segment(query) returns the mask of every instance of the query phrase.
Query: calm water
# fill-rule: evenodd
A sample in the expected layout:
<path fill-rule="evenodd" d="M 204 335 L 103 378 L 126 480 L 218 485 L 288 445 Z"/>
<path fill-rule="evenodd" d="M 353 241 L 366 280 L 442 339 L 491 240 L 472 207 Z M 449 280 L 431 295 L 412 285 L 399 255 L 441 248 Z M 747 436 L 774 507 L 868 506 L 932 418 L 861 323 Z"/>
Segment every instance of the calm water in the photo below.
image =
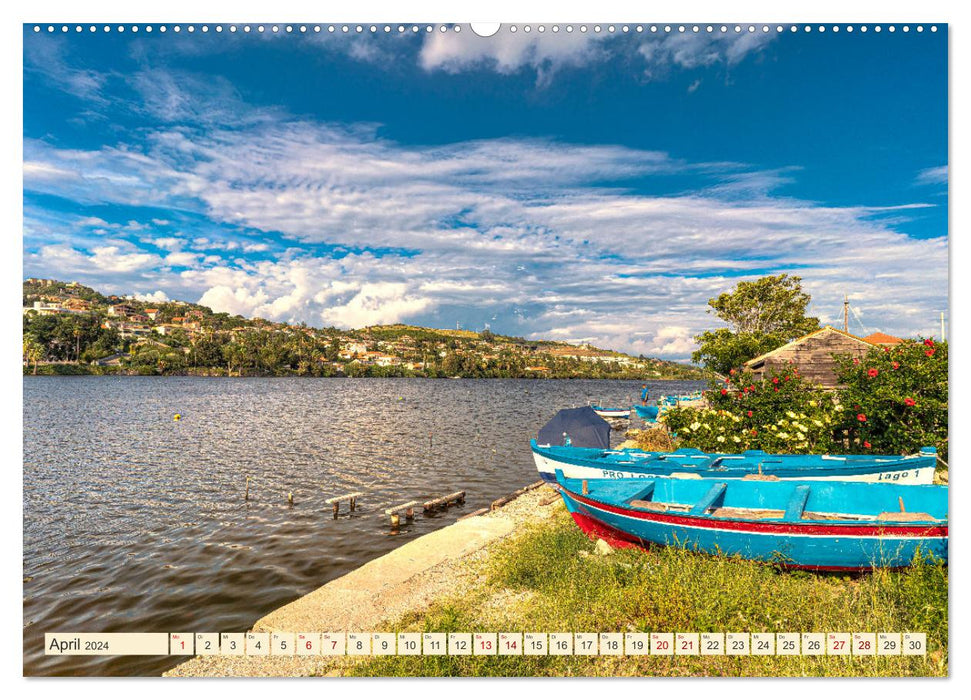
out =
<path fill-rule="evenodd" d="M 218 632 L 247 630 L 261 616 L 409 540 L 450 523 L 537 478 L 527 442 L 558 408 L 586 404 L 590 399 L 622 405 L 639 396 L 640 383 L 609 381 L 362 379 L 249 379 L 126 377 L 24 377 L 24 673 L 30 675 L 156 675 L 177 663 L 164 657 L 44 657 L 44 631 Z M 457 490 L 467 491 L 467 504 L 433 517 L 419 517 L 392 536 L 383 509 L 397 502 L 429 498 Z M 365 491 L 357 511 L 334 520 L 324 498 L 352 491 Z M 651 395 L 698 389 L 700 382 L 654 382 Z M 249 502 L 244 501 L 246 476 L 252 477 Z M 287 492 L 294 493 L 294 507 L 287 505 Z"/>

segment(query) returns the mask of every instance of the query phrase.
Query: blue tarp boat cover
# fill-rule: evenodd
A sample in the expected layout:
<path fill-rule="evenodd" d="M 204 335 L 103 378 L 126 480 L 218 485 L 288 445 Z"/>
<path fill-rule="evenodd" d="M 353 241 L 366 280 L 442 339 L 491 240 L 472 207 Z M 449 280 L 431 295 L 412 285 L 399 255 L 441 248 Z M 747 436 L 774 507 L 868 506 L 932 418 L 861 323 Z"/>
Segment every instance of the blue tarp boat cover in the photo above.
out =
<path fill-rule="evenodd" d="M 540 430 L 537 437 L 538 444 L 561 446 L 564 442 L 563 434 L 568 433 L 573 447 L 592 447 L 606 449 L 610 449 L 610 435 L 611 429 L 609 423 L 601 417 L 589 405 L 580 408 L 562 409 L 544 426 Z"/>

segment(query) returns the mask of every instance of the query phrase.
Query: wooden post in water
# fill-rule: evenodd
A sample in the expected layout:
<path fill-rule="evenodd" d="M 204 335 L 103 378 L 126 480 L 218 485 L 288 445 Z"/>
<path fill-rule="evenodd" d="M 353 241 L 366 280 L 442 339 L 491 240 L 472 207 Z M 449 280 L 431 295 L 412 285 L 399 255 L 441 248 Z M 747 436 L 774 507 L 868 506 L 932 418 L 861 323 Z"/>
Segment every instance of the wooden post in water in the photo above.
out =
<path fill-rule="evenodd" d="M 248 475 L 246 478 L 246 486 L 244 500 L 248 502 L 249 496 L 249 491 L 250 481 L 251 479 Z"/>
<path fill-rule="evenodd" d="M 416 501 L 411 501 L 406 503 L 386 509 L 385 514 L 391 517 L 391 528 L 397 528 L 400 524 L 400 513 L 404 512 L 406 519 L 410 521 L 414 516 L 414 507 L 419 503 Z"/>
<path fill-rule="evenodd" d="M 465 491 L 460 491 L 445 496 L 427 501 L 423 503 L 423 511 L 428 512 L 443 507 L 447 507 L 456 503 L 464 503 L 465 497 Z"/>
<path fill-rule="evenodd" d="M 356 499 L 364 495 L 361 491 L 330 498 L 325 500 L 325 504 L 332 505 L 334 518 L 338 518 L 340 502 L 345 500 L 349 501 L 351 511 L 356 510 Z"/>
<path fill-rule="evenodd" d="M 289 491 L 288 496 L 288 504 L 291 508 L 294 504 L 293 493 Z"/>

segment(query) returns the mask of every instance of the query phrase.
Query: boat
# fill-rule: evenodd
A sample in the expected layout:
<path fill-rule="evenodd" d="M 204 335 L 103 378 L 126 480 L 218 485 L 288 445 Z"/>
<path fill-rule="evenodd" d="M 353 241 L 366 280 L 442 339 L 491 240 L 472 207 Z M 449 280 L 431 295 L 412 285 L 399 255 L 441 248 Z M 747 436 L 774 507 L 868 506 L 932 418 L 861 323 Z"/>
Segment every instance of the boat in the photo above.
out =
<path fill-rule="evenodd" d="M 658 404 L 663 407 L 676 407 L 682 404 L 688 404 L 702 401 L 704 397 L 702 391 L 697 391 L 689 394 L 672 396 L 661 396 L 658 401 Z"/>
<path fill-rule="evenodd" d="M 649 405 L 634 405 L 633 408 L 638 416 L 643 420 L 647 422 L 656 422 L 660 412 L 660 406 L 656 405 L 651 406 Z"/>
<path fill-rule="evenodd" d="M 713 555 L 729 555 L 795 568 L 828 571 L 855 571 L 880 567 L 902 567 L 912 564 L 918 555 L 948 562 L 948 486 L 754 480 L 612 479 L 583 480 L 568 478 L 559 469 L 556 474 L 557 486 L 575 522 L 589 537 L 604 539 L 613 546 L 649 548 L 652 544 L 678 546 Z"/>
<path fill-rule="evenodd" d="M 611 449 L 596 445 L 584 447 L 574 443 L 566 446 L 556 435 L 540 434 L 539 440 L 549 439 L 548 445 L 531 439 L 531 448 L 538 471 L 543 479 L 551 483 L 555 481 L 555 472 L 560 469 L 568 478 L 617 479 L 669 477 L 688 479 L 741 479 L 753 475 L 760 475 L 769 480 L 831 480 L 909 484 L 932 484 L 936 465 L 936 448 L 924 446 L 918 454 L 904 456 L 888 455 L 772 454 L 757 449 L 738 453 L 708 453 L 692 448 L 684 448 L 669 452 L 654 452 L 637 449 Z"/>
<path fill-rule="evenodd" d="M 605 407 L 597 405 L 592 405 L 593 410 L 600 416 L 604 418 L 617 419 L 626 419 L 630 417 L 630 408 L 619 408 Z"/>

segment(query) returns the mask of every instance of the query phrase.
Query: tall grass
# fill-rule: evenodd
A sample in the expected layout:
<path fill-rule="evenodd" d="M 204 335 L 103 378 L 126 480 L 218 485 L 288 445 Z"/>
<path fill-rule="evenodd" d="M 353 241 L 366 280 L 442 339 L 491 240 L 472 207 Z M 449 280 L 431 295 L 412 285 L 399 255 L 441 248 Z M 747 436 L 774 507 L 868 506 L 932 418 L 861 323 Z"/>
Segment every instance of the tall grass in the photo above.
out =
<path fill-rule="evenodd" d="M 486 675 L 511 676 L 556 675 L 934 676 L 947 675 L 947 567 L 922 561 L 903 571 L 878 570 L 850 576 L 787 571 L 736 558 L 715 557 L 675 548 L 619 551 L 600 557 L 564 511 L 551 523 L 538 526 L 505 543 L 481 566 L 481 585 L 431 608 L 427 613 L 400 620 L 396 631 L 571 632 L 636 631 L 655 632 L 852 632 L 911 631 L 927 633 L 928 655 L 921 657 L 739 657 L 721 656 L 689 657 L 377 657 L 351 669 L 357 675 L 401 676 L 406 675 Z"/>

